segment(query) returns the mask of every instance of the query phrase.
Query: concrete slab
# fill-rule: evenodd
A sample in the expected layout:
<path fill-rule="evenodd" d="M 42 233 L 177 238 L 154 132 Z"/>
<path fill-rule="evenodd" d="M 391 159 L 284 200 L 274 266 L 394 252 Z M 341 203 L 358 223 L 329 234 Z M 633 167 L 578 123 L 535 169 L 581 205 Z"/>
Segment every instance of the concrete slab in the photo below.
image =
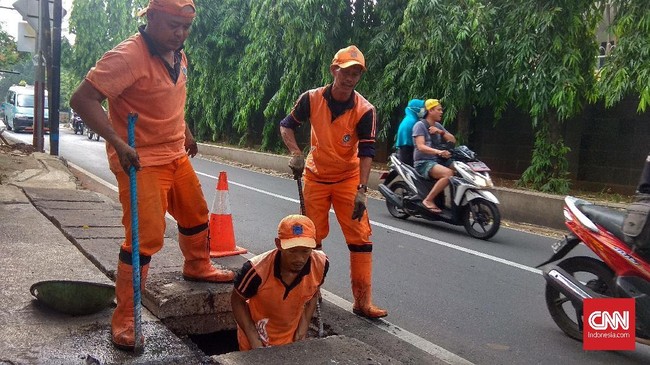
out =
<path fill-rule="evenodd" d="M 48 209 L 71 210 L 79 210 L 83 211 L 96 210 L 100 211 L 107 209 L 102 203 L 95 202 L 93 201 L 89 202 L 65 201 L 56 200 L 58 201 L 50 200 L 40 200 L 33 203 L 40 209 Z M 113 207 L 121 212 L 119 205 Z"/>
<path fill-rule="evenodd" d="M 36 152 L 31 155 L 38 162 L 34 168 L 27 168 L 23 171 L 19 171 L 10 178 L 13 184 L 23 187 L 50 188 L 55 187 L 63 189 L 76 189 L 76 179 L 70 173 L 64 161 L 58 157 L 49 155 L 44 153 Z"/>
<path fill-rule="evenodd" d="M 121 229 L 123 236 L 122 212 L 111 208 L 105 209 L 90 210 L 78 209 L 62 209 L 54 208 L 44 209 L 40 204 L 36 207 L 43 209 L 47 216 L 54 217 L 59 223 L 61 227 L 87 227 L 110 228 L 117 227 Z M 76 204 L 83 205 L 88 203 L 74 203 L 68 202 L 69 206 Z"/>
<path fill-rule="evenodd" d="M 0 203 L 5 204 L 26 204 L 30 203 L 25 195 L 19 187 L 10 185 L 0 185 Z"/>
<path fill-rule="evenodd" d="M 56 201 L 79 202 L 91 202 L 102 203 L 106 201 L 98 194 L 94 192 L 86 190 L 71 189 L 57 188 L 48 187 L 50 188 L 36 187 L 25 187 L 24 191 L 36 205 L 40 201 Z"/>
<path fill-rule="evenodd" d="M 199 315 L 223 312 L 229 312 L 230 302 L 230 296 L 232 289 L 232 283 L 216 283 L 194 282 L 187 281 L 180 279 L 180 273 L 163 273 L 151 275 L 148 281 L 149 288 L 147 292 L 147 299 L 157 303 L 157 309 L 153 312 L 159 318 L 187 316 L 193 314 Z"/>
<path fill-rule="evenodd" d="M 70 236 L 77 239 L 93 239 L 97 238 L 110 239 L 124 239 L 124 227 L 108 227 L 78 226 L 76 227 L 66 227 L 65 232 Z M 50 218 L 56 218 L 45 212 L 43 213 Z M 54 219 L 53 223 L 58 225 L 61 223 Z"/>
<path fill-rule="evenodd" d="M 13 363 L 65 364 L 75 363 L 106 364 L 147 364 L 151 363 L 182 364 L 205 362 L 204 355 L 197 349 L 189 346 L 176 336 L 148 311 L 143 309 L 143 332 L 148 339 L 144 353 L 138 356 L 115 349 L 110 342 L 110 322 L 112 307 L 91 315 L 71 316 L 60 313 L 48 308 L 31 296 L 29 289 L 33 283 L 46 280 L 80 280 L 108 284 L 112 281 L 92 264 L 64 235 L 30 204 L 0 204 L 0 220 L 2 224 L 0 231 L 0 277 L 4 278 L 0 295 L 0 350 L 2 362 Z M 1 190 L 15 194 L 16 190 L 2 186 Z"/>
<path fill-rule="evenodd" d="M 217 356 L 212 356 L 213 360 L 222 365 L 255 364 L 323 364 L 347 364 L 351 365 L 382 364 L 403 364 L 403 363 L 356 339 L 343 336 L 332 336 L 321 339 L 309 339 L 284 346 L 264 348 L 243 352 L 234 352 Z"/>

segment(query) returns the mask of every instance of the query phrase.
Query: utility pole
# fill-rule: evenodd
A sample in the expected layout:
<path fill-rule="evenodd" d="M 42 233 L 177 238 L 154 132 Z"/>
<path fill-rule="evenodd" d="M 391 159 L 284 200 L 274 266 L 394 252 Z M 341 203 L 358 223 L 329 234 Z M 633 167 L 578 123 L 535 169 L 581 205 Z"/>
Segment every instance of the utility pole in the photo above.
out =
<path fill-rule="evenodd" d="M 35 75 L 35 86 L 34 105 L 35 111 L 33 129 L 33 145 L 36 151 L 43 152 L 44 150 L 43 130 L 44 122 L 45 66 L 45 60 L 43 48 L 49 42 L 46 38 L 45 24 L 45 18 L 49 19 L 49 12 L 48 1 L 39 1 L 39 8 L 38 12 L 39 18 L 39 25 L 37 43 L 37 50 L 34 57 Z"/>
<path fill-rule="evenodd" d="M 61 51 L 61 33 L 62 11 L 62 0 L 54 0 L 53 9 L 52 49 L 51 66 L 52 64 L 51 77 L 50 102 L 49 106 L 50 110 L 49 116 L 50 132 L 50 154 L 56 156 L 59 154 L 59 117 L 60 95 L 60 73 Z"/>

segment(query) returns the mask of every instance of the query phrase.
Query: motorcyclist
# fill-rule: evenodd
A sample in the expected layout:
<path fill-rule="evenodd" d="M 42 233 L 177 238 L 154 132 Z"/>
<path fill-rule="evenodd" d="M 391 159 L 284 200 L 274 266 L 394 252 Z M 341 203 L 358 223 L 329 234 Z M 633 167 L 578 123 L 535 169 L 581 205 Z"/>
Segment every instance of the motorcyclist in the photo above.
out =
<path fill-rule="evenodd" d="M 450 159 L 451 155 L 450 151 L 444 149 L 443 144 L 450 142 L 455 144 L 456 140 L 454 135 L 448 132 L 440 123 L 443 112 L 442 106 L 438 99 L 428 99 L 425 103 L 426 114 L 423 119 L 419 121 L 414 125 L 412 133 L 415 147 L 414 156 L 414 167 L 422 176 L 429 177 L 437 180 L 429 193 L 422 202 L 423 206 L 433 213 L 440 213 L 441 209 L 435 204 L 434 199 L 449 183 L 449 178 L 453 176 L 454 172 L 450 167 L 451 163 Z"/>
<path fill-rule="evenodd" d="M 404 163 L 413 167 L 413 159 L 414 147 L 412 135 L 412 129 L 416 122 L 421 118 L 423 118 L 426 111 L 424 107 L 425 105 L 425 101 L 420 99 L 411 99 L 408 103 L 405 109 L 405 115 L 401 122 L 400 122 L 396 136 L 395 146 L 397 149 L 398 158 Z"/>

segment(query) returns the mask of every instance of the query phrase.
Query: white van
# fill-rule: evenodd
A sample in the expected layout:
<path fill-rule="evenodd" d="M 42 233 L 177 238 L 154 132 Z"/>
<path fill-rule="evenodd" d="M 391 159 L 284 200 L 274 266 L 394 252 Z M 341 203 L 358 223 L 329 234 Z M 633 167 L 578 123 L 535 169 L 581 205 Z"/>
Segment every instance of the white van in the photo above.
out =
<path fill-rule="evenodd" d="M 8 130 L 13 130 L 17 132 L 24 131 L 33 131 L 34 113 L 34 86 L 30 85 L 22 86 L 15 85 L 10 87 L 2 104 L 3 121 Z M 45 91 L 44 120 L 44 127 L 45 131 L 49 131 L 49 115 L 47 95 L 47 91 Z"/>

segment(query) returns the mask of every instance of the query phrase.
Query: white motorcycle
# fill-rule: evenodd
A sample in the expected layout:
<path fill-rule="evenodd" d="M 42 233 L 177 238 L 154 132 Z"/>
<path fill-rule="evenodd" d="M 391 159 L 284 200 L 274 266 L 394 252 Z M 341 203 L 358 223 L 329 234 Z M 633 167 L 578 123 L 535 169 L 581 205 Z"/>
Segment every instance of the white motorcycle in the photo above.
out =
<path fill-rule="evenodd" d="M 489 174 L 490 169 L 481 161 L 476 158 L 476 154 L 465 146 L 459 146 L 450 150 L 452 154 L 452 161 L 451 168 L 455 171 L 455 175 L 451 177 L 449 185 L 436 198 L 435 204 L 442 209 L 442 213 L 433 213 L 423 205 L 422 201 L 430 191 L 435 182 L 418 174 L 414 168 L 400 161 L 396 154 L 390 155 L 391 165 L 391 170 L 381 175 L 383 183 L 379 185 L 379 190 L 386 200 L 387 209 L 392 216 L 403 220 L 410 216 L 423 218 L 428 220 L 445 222 L 455 225 L 463 225 L 470 236 L 486 240 L 494 236 L 499 229 L 501 220 L 498 206 L 499 202 L 493 193 L 484 189 L 494 186 Z"/>

